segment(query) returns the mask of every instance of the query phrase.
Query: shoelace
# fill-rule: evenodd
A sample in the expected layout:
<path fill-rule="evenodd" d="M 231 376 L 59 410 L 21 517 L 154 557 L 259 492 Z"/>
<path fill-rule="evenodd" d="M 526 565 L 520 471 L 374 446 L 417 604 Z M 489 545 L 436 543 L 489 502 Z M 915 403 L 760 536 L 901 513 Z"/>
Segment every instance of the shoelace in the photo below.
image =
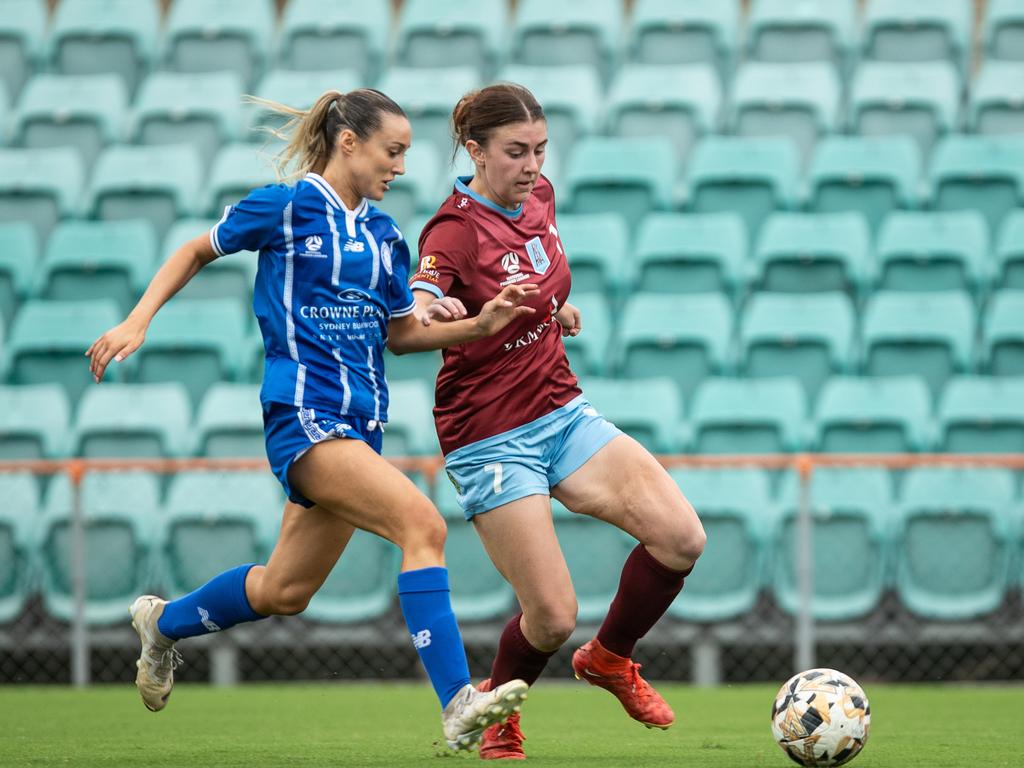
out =
<path fill-rule="evenodd" d="M 632 692 L 645 703 L 650 697 L 652 689 L 640 675 L 639 672 L 642 665 L 634 662 L 630 664 L 630 670 L 628 674 Z"/>
<path fill-rule="evenodd" d="M 172 647 L 165 650 L 155 657 L 151 655 L 148 659 L 151 665 L 151 676 L 161 684 L 167 682 L 168 674 L 180 667 L 183 663 L 183 659 L 179 651 L 176 648 Z"/>
<path fill-rule="evenodd" d="M 495 734 L 495 739 L 490 746 L 499 747 L 514 746 L 519 744 L 526 739 L 519 725 L 520 720 L 517 715 L 513 715 L 503 724 L 498 726 L 498 729 Z"/>

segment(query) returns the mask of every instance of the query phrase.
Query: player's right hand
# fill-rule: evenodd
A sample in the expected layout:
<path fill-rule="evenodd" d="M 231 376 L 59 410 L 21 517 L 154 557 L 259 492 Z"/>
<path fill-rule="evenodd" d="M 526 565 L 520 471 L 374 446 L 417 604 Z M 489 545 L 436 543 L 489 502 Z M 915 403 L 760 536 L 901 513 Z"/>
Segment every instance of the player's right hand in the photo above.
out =
<path fill-rule="evenodd" d="M 522 306 L 524 302 L 537 296 L 539 292 L 539 285 L 526 283 L 506 286 L 501 292 L 492 299 L 484 304 L 476 318 L 477 324 L 484 336 L 490 336 L 499 331 L 515 319 L 535 312 L 534 307 Z"/>
<path fill-rule="evenodd" d="M 96 383 L 100 382 L 108 365 L 112 360 L 121 362 L 140 347 L 145 339 L 146 325 L 130 318 L 106 332 L 94 342 L 84 354 L 90 358 L 90 371 Z"/>

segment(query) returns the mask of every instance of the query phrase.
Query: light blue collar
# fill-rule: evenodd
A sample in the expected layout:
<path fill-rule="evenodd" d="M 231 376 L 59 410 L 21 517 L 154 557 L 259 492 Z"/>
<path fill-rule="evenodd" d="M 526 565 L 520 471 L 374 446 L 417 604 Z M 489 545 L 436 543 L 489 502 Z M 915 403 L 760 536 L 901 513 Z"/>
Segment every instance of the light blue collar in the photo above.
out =
<path fill-rule="evenodd" d="M 474 177 L 468 176 L 457 177 L 455 184 L 455 188 L 461 193 L 468 196 L 481 204 L 510 218 L 517 218 L 522 212 L 522 204 L 518 205 L 515 209 L 508 209 L 498 205 L 492 201 L 472 190 L 468 185 Z"/>

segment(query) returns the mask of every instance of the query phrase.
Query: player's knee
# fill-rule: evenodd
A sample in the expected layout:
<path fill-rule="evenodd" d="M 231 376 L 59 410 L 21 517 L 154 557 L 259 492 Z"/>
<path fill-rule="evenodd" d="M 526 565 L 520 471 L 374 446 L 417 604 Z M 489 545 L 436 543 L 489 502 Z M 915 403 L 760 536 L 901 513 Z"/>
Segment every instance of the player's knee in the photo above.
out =
<path fill-rule="evenodd" d="M 411 510 L 404 520 L 404 528 L 397 542 L 402 550 L 407 553 L 411 551 L 436 554 L 439 558 L 443 558 L 444 549 L 447 533 L 447 527 L 443 518 L 430 502 L 424 499 L 422 503 L 417 503 L 415 509 Z"/>
<path fill-rule="evenodd" d="M 672 543 L 673 554 L 678 561 L 684 562 L 695 563 L 703 553 L 707 539 L 705 530 L 694 514 L 674 535 Z"/>
<path fill-rule="evenodd" d="M 314 593 L 307 585 L 297 583 L 265 584 L 262 596 L 261 610 L 253 606 L 258 612 L 270 615 L 295 615 L 303 612 L 307 607 Z"/>
<path fill-rule="evenodd" d="M 527 618 L 533 640 L 540 644 L 543 650 L 548 650 L 560 647 L 569 639 L 576 626 L 577 610 L 577 604 L 575 600 L 559 605 L 548 605 L 541 607 L 533 612 Z"/>

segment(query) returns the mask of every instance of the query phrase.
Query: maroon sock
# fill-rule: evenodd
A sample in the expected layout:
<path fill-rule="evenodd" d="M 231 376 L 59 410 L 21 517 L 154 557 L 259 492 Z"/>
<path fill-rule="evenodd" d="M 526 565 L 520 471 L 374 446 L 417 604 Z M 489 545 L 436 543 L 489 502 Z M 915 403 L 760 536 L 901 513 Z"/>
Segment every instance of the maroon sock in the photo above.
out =
<path fill-rule="evenodd" d="M 631 657 L 636 642 L 646 634 L 663 615 L 683 587 L 685 577 L 691 572 L 692 568 L 682 571 L 672 570 L 655 559 L 642 544 L 638 544 L 631 553 L 624 564 L 617 593 L 611 604 L 609 611 L 597 634 L 597 639 L 604 648 L 617 655 L 627 658 Z"/>
<path fill-rule="evenodd" d="M 515 679 L 522 679 L 530 686 L 538 679 L 549 659 L 556 651 L 541 651 L 532 646 L 522 632 L 520 625 L 521 611 L 507 623 L 501 635 L 491 674 L 491 689 Z"/>

